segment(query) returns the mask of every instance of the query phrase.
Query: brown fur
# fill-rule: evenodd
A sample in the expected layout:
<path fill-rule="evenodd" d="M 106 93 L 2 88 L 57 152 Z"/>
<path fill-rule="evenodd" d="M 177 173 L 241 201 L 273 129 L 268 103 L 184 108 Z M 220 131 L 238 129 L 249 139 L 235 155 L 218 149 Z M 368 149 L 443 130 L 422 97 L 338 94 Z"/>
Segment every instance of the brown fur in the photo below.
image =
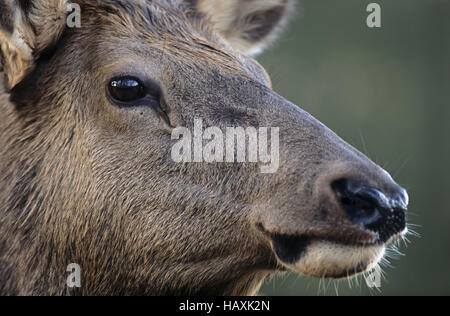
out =
<path fill-rule="evenodd" d="M 350 222 L 329 193 L 328 183 L 333 179 L 350 175 L 387 191 L 396 186 L 382 170 L 313 118 L 273 92 L 265 72 L 256 62 L 238 53 L 247 51 L 243 40 L 234 47 L 238 30 L 232 29 L 232 40 L 216 30 L 215 18 L 201 17 L 212 13 L 196 11 L 195 6 L 180 7 L 174 1 L 88 0 L 79 1 L 82 9 L 82 29 L 61 29 L 44 21 L 61 21 L 65 16 L 53 17 L 63 3 L 57 0 L 44 2 L 37 0 L 25 24 L 13 23 L 15 28 L 29 33 L 23 46 L 0 24 L 6 90 L 0 92 L 0 294 L 64 295 L 69 294 L 99 295 L 254 294 L 265 278 L 283 269 L 272 251 L 271 234 L 307 235 L 350 242 L 366 242 L 374 238 L 371 233 Z M 176 164 L 170 158 L 172 126 L 192 126 L 193 117 L 201 117 L 208 126 L 280 126 L 281 166 L 275 175 L 262 175 L 254 164 Z M 111 104 L 105 95 L 107 81 L 121 72 L 136 72 L 149 77 L 162 86 L 168 123 L 151 108 L 122 109 Z M 66 287 L 66 268 L 69 263 L 79 263 L 82 269 L 82 288 L 74 292 Z M 248 46 L 250 50 L 266 42 L 262 37 Z"/>

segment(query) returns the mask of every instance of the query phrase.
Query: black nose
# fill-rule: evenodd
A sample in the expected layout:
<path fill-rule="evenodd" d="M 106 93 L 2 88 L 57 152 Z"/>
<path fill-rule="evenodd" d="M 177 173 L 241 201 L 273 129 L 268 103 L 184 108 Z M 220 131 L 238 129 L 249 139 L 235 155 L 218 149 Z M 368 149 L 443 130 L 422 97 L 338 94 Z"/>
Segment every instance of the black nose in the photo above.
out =
<path fill-rule="evenodd" d="M 379 234 L 379 241 L 384 242 L 388 241 L 390 237 L 403 231 L 406 226 L 406 213 L 408 202 L 408 196 L 405 190 L 400 188 L 391 193 L 392 197 L 389 197 L 380 191 L 363 183 L 346 179 L 340 179 L 332 183 L 332 187 L 342 206 L 348 215 L 351 221 Z"/>

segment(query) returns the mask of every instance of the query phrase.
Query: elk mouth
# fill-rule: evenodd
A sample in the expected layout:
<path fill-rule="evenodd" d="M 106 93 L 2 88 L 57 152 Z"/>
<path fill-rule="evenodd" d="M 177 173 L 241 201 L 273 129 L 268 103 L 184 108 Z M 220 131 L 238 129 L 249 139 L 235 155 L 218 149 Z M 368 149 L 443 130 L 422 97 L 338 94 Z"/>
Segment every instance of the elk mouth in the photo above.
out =
<path fill-rule="evenodd" d="M 279 235 L 277 234 L 272 236 L 272 248 L 277 258 L 283 266 L 290 270 L 309 276 L 315 277 L 340 279 L 341 278 L 350 277 L 364 272 L 374 267 L 381 259 L 384 256 L 385 248 L 384 244 L 378 244 L 366 245 L 333 240 L 302 236 L 295 236 Z"/>
<path fill-rule="evenodd" d="M 357 243 L 341 240 L 337 240 L 304 236 L 292 236 L 280 234 L 270 234 L 272 249 L 276 257 L 283 268 L 305 275 L 313 277 L 338 279 L 351 277 L 374 269 L 385 255 L 386 247 L 398 239 L 406 233 L 406 231 L 391 238 L 388 243 Z"/>

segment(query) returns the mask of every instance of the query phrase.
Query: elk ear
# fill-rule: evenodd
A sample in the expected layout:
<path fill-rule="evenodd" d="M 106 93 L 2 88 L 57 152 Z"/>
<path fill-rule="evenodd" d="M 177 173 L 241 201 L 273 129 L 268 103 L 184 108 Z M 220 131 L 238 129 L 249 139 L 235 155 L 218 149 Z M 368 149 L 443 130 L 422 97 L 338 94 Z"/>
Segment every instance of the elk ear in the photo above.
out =
<path fill-rule="evenodd" d="M 194 6 L 195 10 L 208 18 L 217 32 L 235 49 L 240 52 L 245 54 L 252 55 L 259 53 L 271 42 L 276 39 L 285 24 L 293 10 L 295 0 L 192 0 L 187 0 Z"/>
<path fill-rule="evenodd" d="M 0 69 L 5 75 L 4 83 L 7 89 L 11 89 L 18 83 L 31 71 L 42 52 L 54 45 L 61 35 L 66 25 L 66 16 L 68 8 L 68 0 L 0 0 Z"/>

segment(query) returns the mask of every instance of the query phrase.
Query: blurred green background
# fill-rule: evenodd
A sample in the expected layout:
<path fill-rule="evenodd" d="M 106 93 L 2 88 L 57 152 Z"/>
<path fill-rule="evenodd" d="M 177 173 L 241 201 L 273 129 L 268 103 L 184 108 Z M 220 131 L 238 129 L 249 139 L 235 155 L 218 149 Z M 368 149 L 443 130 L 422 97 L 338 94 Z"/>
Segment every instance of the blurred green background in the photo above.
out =
<path fill-rule="evenodd" d="M 374 1 L 352 0 L 303 0 L 299 4 L 291 25 L 280 40 L 259 59 L 272 76 L 276 91 L 312 114 L 391 173 L 399 183 L 408 189 L 411 200 L 409 221 L 420 226 L 414 228 L 422 237 L 409 237 L 412 243 L 399 249 L 407 256 L 391 261 L 393 268 L 385 268 L 386 279 L 382 281 L 380 291 L 370 290 L 362 279 L 350 288 L 348 281 L 324 282 L 291 274 L 267 282 L 259 293 L 265 295 L 336 295 L 336 286 L 340 295 L 450 295 L 450 148 L 450 0 L 398 0 Z M 380 3 L 382 10 L 382 27 L 370 29 L 366 26 L 367 5 L 372 2 Z"/>

